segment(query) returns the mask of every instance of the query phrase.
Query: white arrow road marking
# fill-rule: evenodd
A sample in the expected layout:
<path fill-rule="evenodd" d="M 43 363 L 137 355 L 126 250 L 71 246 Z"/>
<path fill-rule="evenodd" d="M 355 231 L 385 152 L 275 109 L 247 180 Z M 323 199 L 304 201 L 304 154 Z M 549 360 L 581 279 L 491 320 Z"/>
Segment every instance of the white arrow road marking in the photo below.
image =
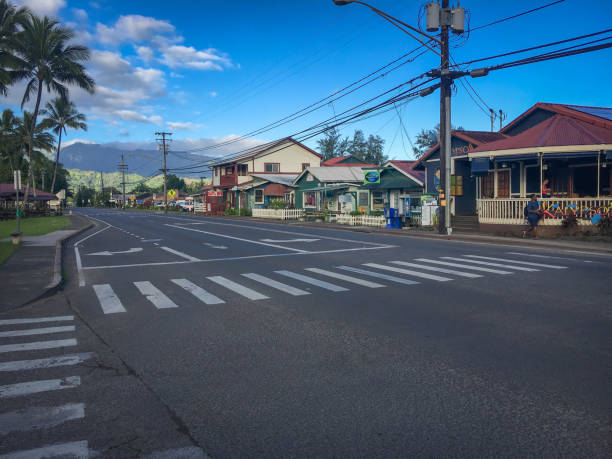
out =
<path fill-rule="evenodd" d="M 303 238 L 305 239 L 286 239 L 282 240 L 266 239 L 261 239 L 262 242 L 283 243 L 284 242 L 312 242 L 320 240 L 321 239 L 309 239 Z"/>
<path fill-rule="evenodd" d="M 218 249 L 227 249 L 227 247 L 222 245 L 217 245 L 210 243 L 205 243 L 203 244 L 211 248 Z"/>
<path fill-rule="evenodd" d="M 132 248 L 126 251 L 119 251 L 115 252 L 105 251 L 93 253 L 85 254 L 87 255 L 106 256 L 110 256 L 115 254 L 119 254 L 134 253 L 139 252 L 143 250 L 142 248 Z"/>
<path fill-rule="evenodd" d="M 161 239 L 145 239 L 141 238 L 141 242 L 158 242 L 163 240 Z"/>

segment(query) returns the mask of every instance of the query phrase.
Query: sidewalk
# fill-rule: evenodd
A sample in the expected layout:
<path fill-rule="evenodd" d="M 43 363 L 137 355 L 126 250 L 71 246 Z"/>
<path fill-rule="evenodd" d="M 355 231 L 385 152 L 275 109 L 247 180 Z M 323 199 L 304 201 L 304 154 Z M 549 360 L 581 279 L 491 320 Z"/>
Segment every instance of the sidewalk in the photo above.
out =
<path fill-rule="evenodd" d="M 61 278 L 61 256 L 61 242 L 66 239 L 90 227 L 90 221 L 82 216 L 70 215 L 71 225 L 65 229 L 39 236 L 29 236 L 22 239 L 22 247 L 0 267 L 0 277 L 2 284 L 2 294 L 0 298 L 0 312 L 15 308 L 30 302 L 39 297 L 51 289 L 56 287 Z M 60 245 L 58 250 L 58 241 Z"/>
<path fill-rule="evenodd" d="M 451 235 L 442 235 L 433 231 L 429 231 L 406 229 L 394 229 L 360 226 L 352 226 L 318 222 L 301 222 L 293 220 L 281 220 L 246 217 L 229 216 L 220 218 L 226 218 L 234 220 L 255 221 L 259 223 L 282 224 L 289 226 L 294 226 L 332 229 L 357 232 L 374 233 L 405 237 L 414 237 L 441 240 L 496 244 L 515 246 L 532 247 L 586 252 L 612 255 L 612 243 L 610 242 L 563 239 L 524 239 L 516 237 L 498 236 L 479 233 L 467 233 L 455 232 Z"/>

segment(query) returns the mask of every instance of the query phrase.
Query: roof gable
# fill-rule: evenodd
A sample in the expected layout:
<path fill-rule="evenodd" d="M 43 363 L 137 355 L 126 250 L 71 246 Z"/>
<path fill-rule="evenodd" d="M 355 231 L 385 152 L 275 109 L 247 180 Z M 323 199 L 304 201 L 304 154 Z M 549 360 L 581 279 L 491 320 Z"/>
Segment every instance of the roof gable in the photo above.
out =
<path fill-rule="evenodd" d="M 274 153 L 285 148 L 284 144 L 294 144 L 304 149 L 310 153 L 320 158 L 323 156 L 298 141 L 289 136 L 275 141 L 266 143 L 234 154 L 228 155 L 208 163 L 209 166 L 215 166 L 229 164 L 244 161 Z"/>

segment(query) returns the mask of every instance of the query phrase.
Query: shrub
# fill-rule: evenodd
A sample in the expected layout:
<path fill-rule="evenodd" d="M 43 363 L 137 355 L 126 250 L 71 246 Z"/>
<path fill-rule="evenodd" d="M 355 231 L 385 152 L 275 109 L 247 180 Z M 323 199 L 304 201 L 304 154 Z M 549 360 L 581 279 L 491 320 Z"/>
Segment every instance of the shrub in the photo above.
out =
<path fill-rule="evenodd" d="M 286 208 L 286 203 L 284 200 L 278 199 L 273 199 L 275 200 L 271 200 L 269 206 L 272 209 L 282 209 Z"/>
<path fill-rule="evenodd" d="M 239 211 L 239 215 L 242 216 L 252 216 L 252 210 L 248 208 L 241 208 Z"/>
<path fill-rule="evenodd" d="M 237 215 L 237 210 L 233 208 L 228 208 L 225 210 L 225 214 L 226 216 Z"/>
<path fill-rule="evenodd" d="M 601 219 L 597 225 L 600 235 L 606 236 L 608 235 L 612 235 L 612 220 L 609 215 L 602 215 Z"/>
<path fill-rule="evenodd" d="M 350 216 L 361 216 L 361 212 L 357 210 L 354 210 L 349 213 Z"/>
<path fill-rule="evenodd" d="M 383 216 L 383 211 L 377 210 L 370 212 L 370 216 L 377 217 Z"/>

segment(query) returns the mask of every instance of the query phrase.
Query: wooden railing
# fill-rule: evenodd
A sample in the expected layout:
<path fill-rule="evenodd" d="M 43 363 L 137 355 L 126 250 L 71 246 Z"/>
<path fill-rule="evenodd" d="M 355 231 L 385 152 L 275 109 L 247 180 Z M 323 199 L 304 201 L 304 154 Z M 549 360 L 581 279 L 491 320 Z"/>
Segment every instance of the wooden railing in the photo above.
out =
<path fill-rule="evenodd" d="M 591 225 L 593 217 L 598 214 L 612 216 L 612 197 L 605 197 L 601 198 L 538 198 L 543 211 L 543 217 L 540 221 L 539 225 L 561 225 L 562 221 L 569 216 L 575 216 L 579 225 Z M 524 209 L 530 199 L 525 198 L 511 198 L 509 199 L 477 199 L 477 209 L 479 223 L 492 224 L 525 224 Z"/>
<path fill-rule="evenodd" d="M 252 216 L 259 218 L 271 218 L 276 219 L 287 220 L 298 219 L 304 216 L 304 210 L 300 209 L 267 209 L 253 208 L 252 211 Z"/>

